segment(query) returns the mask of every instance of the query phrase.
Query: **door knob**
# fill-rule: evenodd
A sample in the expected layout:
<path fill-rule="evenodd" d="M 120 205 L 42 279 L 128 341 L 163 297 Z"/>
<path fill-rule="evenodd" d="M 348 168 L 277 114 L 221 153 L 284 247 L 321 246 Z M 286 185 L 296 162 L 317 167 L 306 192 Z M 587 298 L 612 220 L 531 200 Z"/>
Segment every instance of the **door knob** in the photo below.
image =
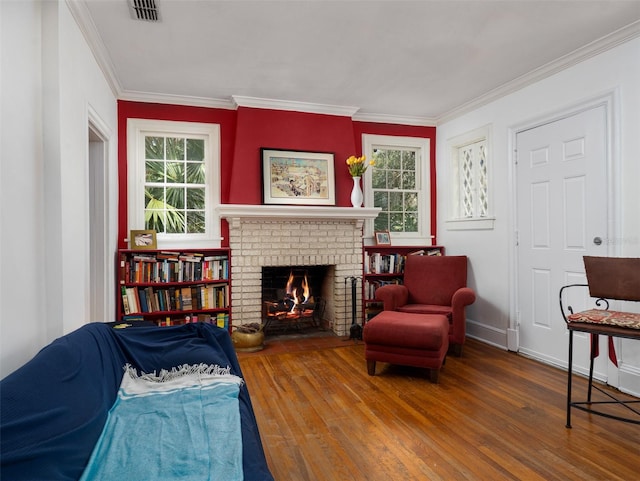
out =
<path fill-rule="evenodd" d="M 599 246 L 600 245 L 602 244 L 602 239 L 599 237 L 594 237 L 593 242 L 594 244 Z"/>

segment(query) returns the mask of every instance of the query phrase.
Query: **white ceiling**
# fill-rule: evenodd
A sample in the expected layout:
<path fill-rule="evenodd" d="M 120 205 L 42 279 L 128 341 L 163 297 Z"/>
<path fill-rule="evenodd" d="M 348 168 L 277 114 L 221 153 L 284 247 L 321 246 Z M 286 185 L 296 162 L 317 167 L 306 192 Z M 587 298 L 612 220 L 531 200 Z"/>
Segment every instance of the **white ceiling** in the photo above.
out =
<path fill-rule="evenodd" d="M 514 90 L 640 34 L 640 0 L 499 0 L 424 0 L 404 1 L 328 0 L 284 1 L 262 0 L 157 0 L 161 21 L 153 23 L 132 19 L 128 0 L 67 0 L 119 98 L 217 106 L 254 105 L 277 106 L 300 102 L 294 108 L 336 106 L 362 120 L 396 120 L 408 123 L 432 124 Z"/>

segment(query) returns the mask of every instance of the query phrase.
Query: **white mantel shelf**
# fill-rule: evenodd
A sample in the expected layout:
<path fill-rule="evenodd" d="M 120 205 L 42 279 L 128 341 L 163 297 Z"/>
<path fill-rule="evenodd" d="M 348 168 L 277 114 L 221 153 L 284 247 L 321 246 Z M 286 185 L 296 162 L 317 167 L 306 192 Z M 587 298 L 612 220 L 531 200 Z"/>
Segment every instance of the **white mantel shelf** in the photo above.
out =
<path fill-rule="evenodd" d="M 306 220 L 315 219 L 317 220 L 322 219 L 335 220 L 342 219 L 347 220 L 362 221 L 370 219 L 375 219 L 381 210 L 380 208 L 365 208 L 322 206 L 275 205 L 254 205 L 232 204 L 222 204 L 217 209 L 218 213 L 222 218 L 229 219 L 239 218 L 242 219 L 285 219 L 289 220 L 294 219 Z"/>

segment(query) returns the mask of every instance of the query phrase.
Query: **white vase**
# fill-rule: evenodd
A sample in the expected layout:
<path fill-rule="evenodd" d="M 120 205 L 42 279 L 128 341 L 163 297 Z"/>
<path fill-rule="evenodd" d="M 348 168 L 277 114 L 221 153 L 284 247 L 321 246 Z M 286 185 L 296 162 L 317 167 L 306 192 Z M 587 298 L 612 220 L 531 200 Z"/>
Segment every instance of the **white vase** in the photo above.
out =
<path fill-rule="evenodd" d="M 360 176 L 352 177 L 353 181 L 353 186 L 350 199 L 353 207 L 358 207 L 356 208 L 362 207 L 363 199 L 363 193 L 360 185 L 360 181 L 361 177 Z"/>

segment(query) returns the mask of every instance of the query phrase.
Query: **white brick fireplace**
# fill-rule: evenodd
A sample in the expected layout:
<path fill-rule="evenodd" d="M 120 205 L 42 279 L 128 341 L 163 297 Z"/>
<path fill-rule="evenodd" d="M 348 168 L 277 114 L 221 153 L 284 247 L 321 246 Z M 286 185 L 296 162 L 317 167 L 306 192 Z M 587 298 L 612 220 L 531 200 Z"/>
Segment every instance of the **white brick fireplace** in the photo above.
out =
<path fill-rule="evenodd" d="M 321 265 L 332 266 L 328 292 L 322 294 L 327 302 L 324 318 L 336 334 L 341 336 L 348 333 L 351 322 L 351 285 L 344 279 L 362 276 L 362 231 L 364 220 L 376 218 L 380 209 L 337 207 L 256 205 L 227 205 L 220 206 L 218 211 L 221 217 L 227 219 L 229 226 L 229 243 L 231 250 L 231 281 L 232 321 L 234 325 L 261 322 L 261 306 L 262 266 L 312 266 Z M 361 316 L 361 304 L 357 302 L 358 320 Z"/>

